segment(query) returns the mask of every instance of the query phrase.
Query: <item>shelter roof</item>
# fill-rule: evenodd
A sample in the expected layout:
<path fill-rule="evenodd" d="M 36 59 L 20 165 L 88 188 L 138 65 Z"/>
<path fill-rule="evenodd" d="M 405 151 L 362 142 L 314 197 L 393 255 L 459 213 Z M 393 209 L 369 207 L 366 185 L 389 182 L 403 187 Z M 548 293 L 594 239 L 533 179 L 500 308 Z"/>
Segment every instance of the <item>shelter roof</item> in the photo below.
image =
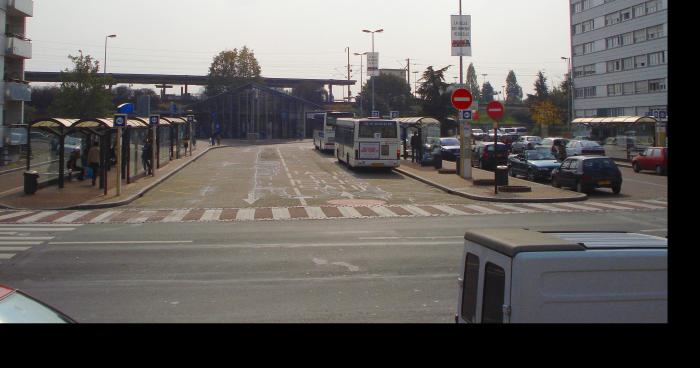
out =
<path fill-rule="evenodd" d="M 658 121 L 654 117 L 642 116 L 620 116 L 616 117 L 589 118 L 580 118 L 573 120 L 572 124 L 585 124 L 589 125 L 610 124 L 627 124 L 650 123 L 655 123 Z"/>

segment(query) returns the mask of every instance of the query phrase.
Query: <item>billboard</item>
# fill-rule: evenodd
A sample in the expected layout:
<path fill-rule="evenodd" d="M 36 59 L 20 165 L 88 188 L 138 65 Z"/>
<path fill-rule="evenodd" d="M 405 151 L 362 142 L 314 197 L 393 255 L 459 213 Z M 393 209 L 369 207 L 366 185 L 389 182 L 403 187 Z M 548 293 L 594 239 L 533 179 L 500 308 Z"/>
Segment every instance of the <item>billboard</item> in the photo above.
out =
<path fill-rule="evenodd" d="M 451 44 L 452 56 L 472 56 L 471 31 L 471 15 L 451 15 Z"/>
<path fill-rule="evenodd" d="M 367 55 L 367 70 L 368 76 L 378 76 L 380 75 L 379 68 L 379 53 L 377 52 L 368 52 Z"/>

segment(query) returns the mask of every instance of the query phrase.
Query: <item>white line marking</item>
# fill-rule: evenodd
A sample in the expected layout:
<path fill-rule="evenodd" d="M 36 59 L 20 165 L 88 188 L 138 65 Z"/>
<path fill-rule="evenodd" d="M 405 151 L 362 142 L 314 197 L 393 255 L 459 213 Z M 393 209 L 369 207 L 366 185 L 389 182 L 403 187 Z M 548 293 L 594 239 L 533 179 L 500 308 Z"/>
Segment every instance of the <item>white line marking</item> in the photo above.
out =
<path fill-rule="evenodd" d="M 65 216 L 58 219 L 54 220 L 54 223 L 70 223 L 79 219 L 87 215 L 93 211 L 79 211 Z"/>
<path fill-rule="evenodd" d="M 166 223 L 179 222 L 189 213 L 189 210 L 175 210 L 168 216 L 161 221 L 162 222 Z"/>
<path fill-rule="evenodd" d="M 411 239 L 424 239 L 428 240 L 441 239 L 464 239 L 464 237 L 462 236 L 435 236 L 431 237 L 361 237 L 357 239 L 362 240 L 390 240 Z"/>
<path fill-rule="evenodd" d="M 0 260 L 7 260 L 12 258 L 17 254 L 0 254 Z"/>
<path fill-rule="evenodd" d="M 399 207 L 404 209 L 409 212 L 417 216 L 433 216 L 431 213 L 415 206 L 411 205 L 401 205 L 403 206 L 399 206 Z"/>
<path fill-rule="evenodd" d="M 601 209 L 593 207 L 576 204 L 568 203 L 559 203 L 558 206 L 560 206 L 579 210 L 590 211 L 601 211 Z"/>
<path fill-rule="evenodd" d="M 22 227 L 26 227 L 39 228 L 43 227 L 48 228 L 55 228 L 70 227 L 72 228 L 84 226 L 81 224 L 2 224 L 1 226 L 0 224 L 0 229 L 3 229 L 5 227 L 15 227 L 13 228 Z"/>
<path fill-rule="evenodd" d="M 44 242 L 38 241 L 40 242 L 32 241 L 0 241 L 0 246 L 11 245 L 40 245 Z"/>
<path fill-rule="evenodd" d="M 644 200 L 641 202 L 645 202 L 649 203 L 662 205 L 667 206 L 668 204 L 668 202 L 656 200 Z"/>
<path fill-rule="evenodd" d="M 369 207 L 369 209 L 376 213 L 381 217 L 398 217 L 398 215 L 388 209 L 388 208 L 380 206 L 376 206 L 378 207 Z"/>
<path fill-rule="evenodd" d="M 121 213 L 123 211 L 108 211 L 104 213 L 91 220 L 90 223 L 97 223 L 106 222 L 107 219 L 114 215 Z"/>
<path fill-rule="evenodd" d="M 601 207 L 616 210 L 632 210 L 633 208 L 618 206 L 606 203 L 596 202 L 585 202 L 589 205 Z"/>
<path fill-rule="evenodd" d="M 193 243 L 193 241 L 188 241 L 111 241 L 89 242 L 52 242 L 47 244 L 52 245 L 111 245 L 116 244 L 120 245 L 129 244 L 176 244 Z"/>
<path fill-rule="evenodd" d="M 31 247 L 0 247 L 0 252 L 18 252 L 25 251 L 31 249 Z"/>
<path fill-rule="evenodd" d="M 251 221 L 255 219 L 255 209 L 242 209 L 237 212 L 237 215 L 236 220 L 239 221 Z"/>
<path fill-rule="evenodd" d="M 59 212 L 57 211 L 43 211 L 37 214 L 17 221 L 18 223 L 22 223 L 26 224 L 35 222 L 43 218 L 45 218 L 55 214 Z"/>
<path fill-rule="evenodd" d="M 640 232 L 666 232 L 669 230 L 667 229 L 650 229 L 646 230 L 640 230 Z"/>
<path fill-rule="evenodd" d="M 0 232 L 0 235 L 13 235 L 17 234 L 17 232 Z"/>
<path fill-rule="evenodd" d="M 642 203 L 638 202 L 626 201 L 616 201 L 615 203 L 637 207 L 645 208 L 650 209 L 665 209 L 668 207 L 664 207 L 647 204 Z"/>
<path fill-rule="evenodd" d="M 16 228 L 4 228 L 7 230 L 22 232 L 66 232 L 75 230 L 75 228 L 46 228 L 22 227 L 18 227 Z"/>
<path fill-rule="evenodd" d="M 200 220 L 205 222 L 218 221 L 223 211 L 224 210 L 207 210 L 205 212 Z"/>
<path fill-rule="evenodd" d="M 297 195 L 298 196 L 302 206 L 307 206 L 308 204 L 304 198 L 303 198 L 302 194 L 298 188 L 294 187 L 294 190 Z"/>
<path fill-rule="evenodd" d="M 451 215 L 465 215 L 469 214 L 469 213 L 462 211 L 459 210 L 449 206 L 443 205 L 433 205 L 431 206 L 443 212 L 445 212 Z"/>
<path fill-rule="evenodd" d="M 0 220 L 5 220 L 22 216 L 27 215 L 32 213 L 34 212 L 28 211 L 20 211 L 22 212 L 17 212 L 1 216 L 0 215 Z"/>
<path fill-rule="evenodd" d="M 304 207 L 310 219 L 323 219 L 327 218 L 327 217 L 320 207 Z"/>
<path fill-rule="evenodd" d="M 134 224 L 137 223 L 145 223 L 149 218 L 157 213 L 156 211 L 140 211 L 137 216 L 127 220 L 126 223 Z"/>
<path fill-rule="evenodd" d="M 489 214 L 500 214 L 503 212 L 476 205 L 466 205 L 464 206 L 473 209 L 482 213 Z"/>
<path fill-rule="evenodd" d="M 276 220 L 286 220 L 291 218 L 291 216 L 287 208 L 274 208 L 272 209 L 273 217 Z"/>
<path fill-rule="evenodd" d="M 542 204 L 530 203 L 526 203 L 528 204 L 523 204 L 529 207 L 533 207 L 542 210 L 549 212 L 572 212 L 571 210 L 563 209 L 555 207 L 551 205 Z"/>
<path fill-rule="evenodd" d="M 360 213 L 354 208 L 352 207 L 338 207 L 338 208 L 341 213 L 346 218 L 358 218 L 365 217 Z"/>
<path fill-rule="evenodd" d="M 51 240 L 55 237 L 0 237 L 0 241 L 15 241 L 13 240 L 22 241 L 46 241 Z"/>
<path fill-rule="evenodd" d="M 493 204 L 494 206 L 505 209 L 510 211 L 514 211 L 518 213 L 531 213 L 536 211 L 529 209 L 506 204 Z"/>

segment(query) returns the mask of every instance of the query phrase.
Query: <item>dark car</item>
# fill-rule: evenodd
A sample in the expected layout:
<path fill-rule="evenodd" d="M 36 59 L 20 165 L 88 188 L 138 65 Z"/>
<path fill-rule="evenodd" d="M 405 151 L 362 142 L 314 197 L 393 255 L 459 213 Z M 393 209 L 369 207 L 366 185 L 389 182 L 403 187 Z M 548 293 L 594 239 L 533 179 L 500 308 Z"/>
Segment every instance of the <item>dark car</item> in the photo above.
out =
<path fill-rule="evenodd" d="M 52 307 L 38 300 L 19 290 L 0 285 L 0 323 L 77 323 L 73 319 Z"/>
<path fill-rule="evenodd" d="M 615 162 L 611 158 L 600 156 L 576 156 L 565 159 L 560 168 L 556 169 L 552 172 L 552 186 L 559 188 L 564 187 L 575 188 L 577 192 L 587 193 L 596 188 L 611 188 L 615 194 L 620 194 L 623 179 L 620 171 Z"/>
<path fill-rule="evenodd" d="M 430 147 L 429 150 L 433 155 L 439 152 L 443 160 L 455 162 L 460 156 L 460 141 L 456 138 L 448 137 L 450 138 L 439 138 L 439 140 L 435 140 Z"/>
<path fill-rule="evenodd" d="M 512 155 L 509 158 L 509 172 L 512 177 L 517 177 L 518 175 L 522 175 L 526 176 L 528 180 L 532 181 L 541 180 L 550 180 L 552 171 L 561 166 L 561 163 L 549 152 L 545 150 L 527 150 L 520 154 Z"/>
<path fill-rule="evenodd" d="M 508 149 L 506 145 L 507 144 L 499 143 L 497 145 L 492 142 L 481 142 L 473 148 L 471 163 L 473 167 L 477 167 L 486 170 L 495 170 L 496 166 L 503 165 L 507 165 L 508 159 Z"/>

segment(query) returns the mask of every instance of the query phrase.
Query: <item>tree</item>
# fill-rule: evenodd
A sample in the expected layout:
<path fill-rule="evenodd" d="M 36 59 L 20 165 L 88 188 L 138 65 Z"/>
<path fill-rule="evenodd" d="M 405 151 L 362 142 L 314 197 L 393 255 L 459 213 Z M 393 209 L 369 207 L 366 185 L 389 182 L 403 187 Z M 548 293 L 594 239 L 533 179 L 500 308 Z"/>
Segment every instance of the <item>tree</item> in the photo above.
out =
<path fill-rule="evenodd" d="M 552 102 L 548 100 L 533 102 L 532 113 L 532 117 L 535 123 L 539 124 L 541 127 L 541 134 L 544 136 L 548 135 L 548 127 L 553 124 L 556 124 L 560 122 L 561 112 Z"/>
<path fill-rule="evenodd" d="M 99 72 L 99 62 L 89 55 L 85 56 L 81 55 L 77 57 L 68 55 L 74 65 L 74 69 L 61 72 L 61 85 L 50 110 L 52 115 L 68 118 L 94 118 L 107 116 L 113 112 L 112 95 L 106 87 L 115 83 L 112 78 L 102 76 Z"/>
<path fill-rule="evenodd" d="M 523 94 L 522 89 L 519 85 L 517 81 L 514 71 L 511 70 L 508 75 L 506 81 L 506 103 L 517 103 L 522 102 Z"/>
<path fill-rule="evenodd" d="M 491 82 L 485 82 L 483 85 L 481 95 L 482 93 L 482 98 L 481 102 L 485 103 L 489 103 L 493 101 L 494 99 L 493 97 L 495 93 L 494 89 L 490 83 Z"/>
<path fill-rule="evenodd" d="M 251 50 L 244 46 L 240 51 L 237 49 L 223 51 L 215 56 L 209 70 L 208 80 L 208 84 L 206 88 L 206 95 L 213 96 L 233 90 L 248 83 L 260 80 L 261 69 L 256 58 Z"/>
<path fill-rule="evenodd" d="M 293 88 L 292 95 L 320 105 L 325 104 L 328 99 L 328 93 L 323 86 L 316 83 L 308 82 L 303 82 Z"/>
<path fill-rule="evenodd" d="M 127 86 L 118 86 L 112 90 L 113 97 L 112 99 L 114 106 L 118 106 L 125 103 L 132 102 L 134 98 L 134 90 Z"/>
<path fill-rule="evenodd" d="M 27 120 L 30 121 L 43 118 L 50 118 L 49 108 L 53 104 L 59 91 L 59 87 L 50 86 L 48 87 L 32 87 L 31 97 L 31 101 L 25 104 L 32 109 L 27 109 Z"/>
<path fill-rule="evenodd" d="M 471 93 L 474 101 L 481 101 L 481 94 L 479 88 L 477 75 L 474 67 L 472 62 L 469 64 L 467 75 L 467 88 Z"/>
<path fill-rule="evenodd" d="M 375 94 L 375 110 L 383 114 L 388 115 L 390 111 L 399 111 L 405 114 L 409 111 L 414 99 L 409 85 L 406 80 L 394 75 L 385 74 L 375 77 Z M 361 100 L 365 109 L 371 109 L 372 103 L 372 85 L 369 83 L 364 85 L 355 103 L 355 107 L 359 110 Z"/>
<path fill-rule="evenodd" d="M 449 68 L 449 66 L 435 71 L 431 65 L 423 74 L 422 81 L 417 91 L 423 101 L 423 111 L 425 115 L 432 117 L 442 122 L 444 122 L 452 109 L 450 105 L 450 96 L 446 93 L 448 86 L 445 82 L 444 74 Z"/>
<path fill-rule="evenodd" d="M 547 79 L 544 75 L 542 71 L 539 71 L 536 80 L 534 84 L 535 90 L 535 97 L 537 101 L 543 101 L 549 99 L 549 90 L 547 84 Z"/>

